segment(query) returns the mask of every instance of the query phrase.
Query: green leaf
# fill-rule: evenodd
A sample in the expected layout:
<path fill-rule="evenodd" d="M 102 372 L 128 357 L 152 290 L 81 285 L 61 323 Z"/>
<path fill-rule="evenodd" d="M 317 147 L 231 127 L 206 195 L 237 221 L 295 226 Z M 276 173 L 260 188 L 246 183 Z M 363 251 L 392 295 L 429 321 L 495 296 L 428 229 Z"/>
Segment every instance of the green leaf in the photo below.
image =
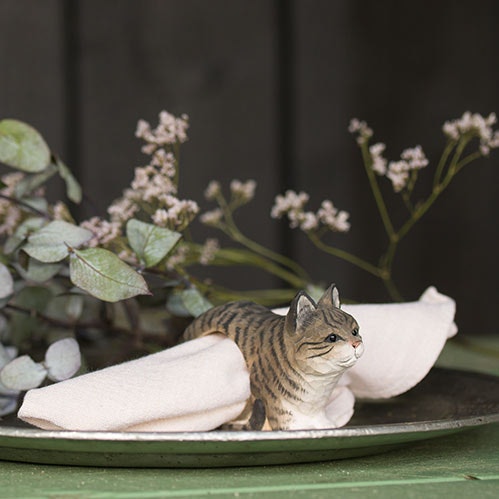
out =
<path fill-rule="evenodd" d="M 0 121 L 0 161 L 7 165 L 29 173 L 39 172 L 45 169 L 48 165 L 50 161 L 50 151 L 42 136 L 33 128 L 27 124 L 18 120 L 8 119 Z"/>
<path fill-rule="evenodd" d="M 130 219 L 126 226 L 127 237 L 131 247 L 141 260 L 147 267 L 151 267 L 159 263 L 174 247 L 182 236 L 177 232 L 151 224 L 142 222 L 136 219 Z"/>
<path fill-rule="evenodd" d="M 26 220 L 20 224 L 12 236 L 9 238 L 7 240 L 4 247 L 4 252 L 7 254 L 13 253 L 24 241 L 29 235 L 31 233 L 39 229 L 45 225 L 46 221 L 43 217 L 33 217 Z"/>
<path fill-rule="evenodd" d="M 6 298 L 12 294 L 14 290 L 14 284 L 12 276 L 8 268 L 4 264 L 0 263 L 0 299 Z"/>
<path fill-rule="evenodd" d="M 81 317 L 83 311 L 84 303 L 84 297 L 80 294 L 72 294 L 68 297 L 65 309 L 66 314 L 71 320 L 76 321 Z"/>
<path fill-rule="evenodd" d="M 77 372 L 81 365 L 81 356 L 78 343 L 74 338 L 64 338 L 52 344 L 48 349 L 45 356 L 45 366 L 48 371 L 48 378 L 54 381 L 61 381 L 70 378 Z"/>
<path fill-rule="evenodd" d="M 22 278 L 28 281 L 32 281 L 38 283 L 43 283 L 55 276 L 59 272 L 62 267 L 62 263 L 44 263 L 30 257 L 28 260 L 28 264 L 26 268 L 19 264 L 15 266 L 16 269 Z"/>
<path fill-rule="evenodd" d="M 60 177 L 63 179 L 66 185 L 66 192 L 69 199 L 75 203 L 79 204 L 82 199 L 82 190 L 80 185 L 68 167 L 58 158 L 56 163 Z"/>
<path fill-rule="evenodd" d="M 213 307 L 213 305 L 195 288 L 190 288 L 192 289 L 184 290 L 181 294 L 181 298 L 185 308 L 189 311 L 192 316 L 196 317 L 200 315 Z"/>
<path fill-rule="evenodd" d="M 48 224 L 28 237 L 28 242 L 22 249 L 32 257 L 42 262 L 51 263 L 58 262 L 64 259 L 68 254 L 70 248 L 78 247 L 93 237 L 92 232 L 88 230 L 64 221 L 56 220 Z"/>
<path fill-rule="evenodd" d="M 93 296 L 104 301 L 114 302 L 130 298 L 137 295 L 146 295 L 151 294 L 143 277 L 111 252 L 100 248 L 90 248 L 83 250 L 72 250 L 70 257 L 70 278 L 73 283 Z"/>
<path fill-rule="evenodd" d="M 171 314 L 178 317 L 192 317 L 192 315 L 186 307 L 184 303 L 182 298 L 181 293 L 172 293 L 168 298 L 166 305 L 167 311 Z"/>
<path fill-rule="evenodd" d="M 38 286 L 27 286 L 17 291 L 13 299 L 14 304 L 27 312 L 15 311 L 11 311 L 9 319 L 9 342 L 18 347 L 25 348 L 32 345 L 33 338 L 42 335 L 46 327 L 45 323 L 37 317 L 36 312 L 46 313 L 45 312 L 54 295 L 52 291 L 46 287 Z"/>
<path fill-rule="evenodd" d="M 57 172 L 57 168 L 51 163 L 46 169 L 41 172 L 28 175 L 24 178 L 16 185 L 15 190 L 15 194 L 17 198 L 22 198 L 27 194 L 31 193 L 41 186 Z"/>
<path fill-rule="evenodd" d="M 0 372 L 0 382 L 8 388 L 15 390 L 29 390 L 38 387 L 43 381 L 47 375 L 47 371 L 41 364 L 35 363 L 28 355 L 24 355 L 15 359 L 6 365 Z"/>

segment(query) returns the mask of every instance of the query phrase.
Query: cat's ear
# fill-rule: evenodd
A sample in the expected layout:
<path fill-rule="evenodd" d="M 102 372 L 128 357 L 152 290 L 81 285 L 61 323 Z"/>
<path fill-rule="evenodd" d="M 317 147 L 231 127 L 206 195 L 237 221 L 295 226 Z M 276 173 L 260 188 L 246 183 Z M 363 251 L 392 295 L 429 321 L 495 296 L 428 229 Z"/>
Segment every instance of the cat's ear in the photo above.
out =
<path fill-rule="evenodd" d="M 286 318 L 286 327 L 288 331 L 292 333 L 295 332 L 298 327 L 306 323 L 307 319 L 316 309 L 316 305 L 312 298 L 304 291 L 300 291 L 295 297 L 292 302 Z"/>
<path fill-rule="evenodd" d="M 318 305 L 327 308 L 332 308 L 334 307 L 339 308 L 341 307 L 338 289 L 335 284 L 331 284 L 325 292 L 319 301 Z"/>

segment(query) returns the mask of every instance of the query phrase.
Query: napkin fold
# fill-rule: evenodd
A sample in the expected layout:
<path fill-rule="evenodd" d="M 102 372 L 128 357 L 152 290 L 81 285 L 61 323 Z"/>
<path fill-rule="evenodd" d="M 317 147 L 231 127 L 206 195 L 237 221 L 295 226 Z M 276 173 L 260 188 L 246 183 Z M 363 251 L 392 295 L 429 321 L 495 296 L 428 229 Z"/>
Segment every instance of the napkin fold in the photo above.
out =
<path fill-rule="evenodd" d="M 28 392 L 18 413 L 18 418 L 43 429 L 60 429 L 86 431 L 207 431 L 235 418 L 241 413 L 250 394 L 249 375 L 243 355 L 235 343 L 222 335 L 214 334 L 135 360 L 107 368 Z"/>
<path fill-rule="evenodd" d="M 453 321 L 456 307 L 454 300 L 438 292 L 433 286 L 424 292 L 419 301 L 404 303 L 343 305 L 342 309 L 354 316 L 359 324 L 365 348 L 363 355 L 359 360 L 345 375 L 345 382 L 357 398 L 376 399 L 396 396 L 409 390 L 424 378 L 436 361 L 447 339 L 457 334 L 457 328 Z"/>
<path fill-rule="evenodd" d="M 217 334 L 193 340 L 161 352 L 42 388 L 29 391 L 18 414 L 20 419 L 44 429 L 63 429 L 85 431 L 208 431 L 236 418 L 242 411 L 250 394 L 249 374 L 241 352 L 232 340 Z M 447 339 L 458 331 L 453 322 L 455 307 L 454 300 L 437 292 L 435 288 L 429 288 L 416 303 L 344 305 L 343 309 L 354 316 L 360 325 L 366 350 L 355 366 L 346 373 L 332 393 L 326 412 L 332 427 L 340 427 L 348 422 L 354 411 L 355 397 L 380 398 L 395 396 L 408 390 L 418 383 L 431 369 Z M 281 309 L 275 312 L 284 314 L 287 310 Z"/>

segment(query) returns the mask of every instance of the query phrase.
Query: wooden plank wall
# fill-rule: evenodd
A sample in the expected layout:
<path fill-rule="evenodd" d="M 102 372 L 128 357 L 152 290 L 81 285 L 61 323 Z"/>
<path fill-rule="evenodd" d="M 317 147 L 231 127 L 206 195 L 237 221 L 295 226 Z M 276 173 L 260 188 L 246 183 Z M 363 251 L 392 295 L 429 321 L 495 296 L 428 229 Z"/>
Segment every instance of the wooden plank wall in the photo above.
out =
<path fill-rule="evenodd" d="M 369 302 L 387 299 L 381 284 L 361 272 L 314 250 L 302 234 L 286 229 L 268 217 L 274 194 L 290 187 L 309 191 L 314 210 L 325 197 L 351 213 L 352 232 L 335 237 L 338 245 L 374 260 L 385 242 L 355 144 L 346 129 L 351 116 L 366 119 L 375 129 L 376 139 L 388 143 L 387 153 L 395 159 L 404 148 L 421 143 L 430 159 L 436 162 L 443 143 L 440 124 L 469 110 L 484 113 L 499 111 L 498 29 L 499 4 L 493 0 L 467 2 L 332 0 L 84 0 L 0 0 L 0 116 L 24 119 L 41 130 L 54 149 L 62 151 L 92 200 L 80 213 L 81 217 L 102 211 L 130 180 L 135 166 L 144 162 L 133 134 L 138 117 L 154 121 L 160 109 L 191 115 L 190 139 L 182 155 L 182 187 L 184 196 L 199 200 L 209 179 L 255 178 L 259 186 L 255 203 L 240 213 L 239 220 L 250 236 L 269 246 L 297 257 L 317 280 L 338 282 L 345 295 Z M 413 300 L 431 283 L 458 300 L 458 325 L 467 333 L 497 332 L 494 306 L 499 300 L 497 284 L 499 153 L 466 169 L 402 246 L 395 268 L 404 296 Z M 243 272 L 223 277 L 240 288 L 276 285 L 276 281 L 258 273 Z"/>

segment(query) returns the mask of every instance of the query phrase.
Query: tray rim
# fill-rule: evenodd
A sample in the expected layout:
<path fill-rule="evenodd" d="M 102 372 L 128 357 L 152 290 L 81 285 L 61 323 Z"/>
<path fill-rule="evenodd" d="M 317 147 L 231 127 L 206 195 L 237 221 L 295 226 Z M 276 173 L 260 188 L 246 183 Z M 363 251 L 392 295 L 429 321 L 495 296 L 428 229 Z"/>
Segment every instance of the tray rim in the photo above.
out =
<path fill-rule="evenodd" d="M 499 422 L 499 411 L 486 414 L 452 419 L 436 419 L 411 422 L 348 426 L 340 428 L 328 429 L 272 431 L 230 431 L 158 432 L 91 431 L 65 430 L 47 430 L 4 425 L 0 421 L 0 445 L 3 440 L 46 440 L 120 442 L 156 442 L 160 443 L 195 442 L 212 443 L 289 441 L 294 440 L 369 437 L 400 434 L 441 432 L 472 428 L 489 424 Z M 499 384 L 499 376 L 466 370 L 441 368 L 436 367 L 431 370 L 444 371 L 448 373 L 456 373 L 479 378 L 496 379 Z"/>

